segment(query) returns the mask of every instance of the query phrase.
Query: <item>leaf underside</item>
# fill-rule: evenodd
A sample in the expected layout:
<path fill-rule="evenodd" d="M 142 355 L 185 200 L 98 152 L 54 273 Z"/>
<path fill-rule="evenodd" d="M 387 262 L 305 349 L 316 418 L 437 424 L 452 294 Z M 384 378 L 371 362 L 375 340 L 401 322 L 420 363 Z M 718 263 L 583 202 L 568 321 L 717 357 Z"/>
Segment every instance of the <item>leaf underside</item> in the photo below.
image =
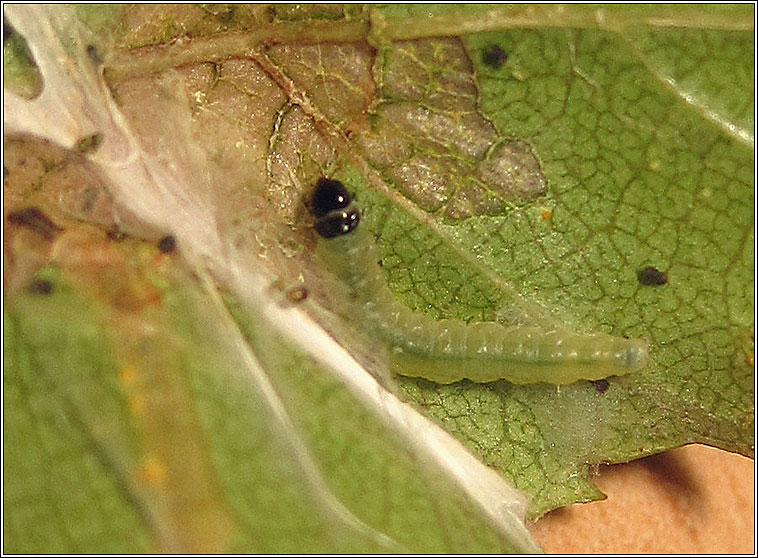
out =
<path fill-rule="evenodd" d="M 752 456 L 754 448 L 754 315 L 753 36 L 751 8 L 687 7 L 491 6 L 140 6 L 80 7 L 68 25 L 87 24 L 87 40 L 68 54 L 102 70 L 109 91 L 145 153 L 176 173 L 187 169 L 185 204 L 207 203 L 220 237 L 275 278 L 270 297 L 291 306 L 293 285 L 308 289 L 300 307 L 318 317 L 350 308 L 343 289 L 313 256 L 316 239 L 303 201 L 319 176 L 337 176 L 354 195 L 381 254 L 380 271 L 403 304 L 441 319 L 524 321 L 649 339 L 651 364 L 637 375 L 563 386 L 459 383 L 442 386 L 423 380 L 382 378 L 392 391 L 430 417 L 530 498 L 530 519 L 563 505 L 603 498 L 590 479 L 594 468 L 697 442 Z M 526 552 L 530 543 L 509 538 L 446 476 L 333 375 L 231 294 L 224 309 L 209 296 L 206 276 L 155 246 L 158 208 L 139 206 L 139 186 L 115 196 L 89 142 L 69 151 L 30 138 L 5 137 L 5 212 L 39 206 L 61 230 L 30 223 L 7 225 L 4 336 L 4 531 L 6 552 Z M 24 96 L 40 70 L 20 56 L 16 33 L 4 54 L 5 71 L 21 77 L 5 89 Z M 346 348 L 381 374 L 381 350 L 348 320 Z M 178 229 L 168 214 L 162 225 L 189 245 L 197 231 Z M 649 266 L 666 275 L 661 284 L 645 284 L 639 273 Z"/>

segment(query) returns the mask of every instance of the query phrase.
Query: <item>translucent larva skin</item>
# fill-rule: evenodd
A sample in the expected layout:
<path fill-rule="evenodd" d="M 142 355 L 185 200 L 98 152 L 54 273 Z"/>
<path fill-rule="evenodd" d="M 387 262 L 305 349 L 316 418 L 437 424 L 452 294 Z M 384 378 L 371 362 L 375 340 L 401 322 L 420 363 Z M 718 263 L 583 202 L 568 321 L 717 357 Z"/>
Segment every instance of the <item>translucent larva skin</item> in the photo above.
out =
<path fill-rule="evenodd" d="M 639 369 L 646 363 L 647 347 L 645 340 L 620 338 L 602 334 L 582 335 L 563 329 L 548 331 L 531 327 L 506 327 L 496 323 L 468 324 L 455 320 L 441 320 L 452 322 L 443 326 L 443 330 L 432 334 L 439 334 L 437 340 L 424 348 L 420 343 L 412 350 L 400 344 L 393 346 L 390 362 L 393 373 L 430 379 L 438 383 L 450 383 L 465 379 L 481 382 L 489 382 L 503 379 L 516 384 L 546 383 L 565 384 L 581 380 L 597 380 L 613 375 L 624 375 Z M 450 334 L 450 329 L 459 329 L 459 334 Z M 487 332 L 483 334 L 483 326 L 487 326 Z"/>
<path fill-rule="evenodd" d="M 529 326 L 505 326 L 495 322 L 469 323 L 453 319 L 437 319 L 411 310 L 397 300 L 387 286 L 379 268 L 377 255 L 366 231 L 359 227 L 349 234 L 320 241 L 318 251 L 321 258 L 350 288 L 355 301 L 362 310 L 359 318 L 390 346 L 390 367 L 393 373 L 413 377 L 420 377 L 440 383 L 451 383 L 466 379 L 478 382 L 489 382 L 503 379 L 516 384 L 548 383 L 553 384 L 567 384 L 582 380 L 596 380 L 615 375 L 623 375 L 642 369 L 647 361 L 647 342 L 642 339 L 629 339 L 603 334 L 579 334 L 563 328 L 551 330 Z"/>

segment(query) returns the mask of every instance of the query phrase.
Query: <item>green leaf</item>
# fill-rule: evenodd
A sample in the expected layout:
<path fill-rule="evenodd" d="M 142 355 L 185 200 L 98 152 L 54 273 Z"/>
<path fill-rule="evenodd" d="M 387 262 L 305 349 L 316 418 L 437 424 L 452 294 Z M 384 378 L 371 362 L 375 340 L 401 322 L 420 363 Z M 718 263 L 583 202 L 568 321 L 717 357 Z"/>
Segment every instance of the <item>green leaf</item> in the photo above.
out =
<path fill-rule="evenodd" d="M 457 437 L 478 457 L 530 496 L 530 517 L 568 503 L 602 498 L 589 477 L 598 463 L 620 462 L 697 441 L 752 456 L 754 441 L 754 261 L 753 92 L 752 12 L 748 7 L 558 6 L 220 7 L 144 6 L 78 10 L 89 32 L 66 9 L 15 7 L 8 16 L 28 41 L 48 85 L 34 104 L 12 99 L 5 112 L 6 131 L 35 134 L 73 149 L 94 132 L 104 139 L 85 156 L 103 178 L 132 234 L 149 238 L 172 231 L 189 270 L 156 271 L 135 251 L 123 256 L 163 286 L 160 309 L 127 311 L 87 289 L 113 278 L 94 269 L 83 274 L 70 259 L 57 262 L 67 274 L 51 297 L 16 293 L 6 320 L 6 418 L 61 443 L 71 457 L 58 468 L 25 438 L 6 435 L 6 487 L 6 542 L 8 551 L 189 550 L 253 552 L 493 552 L 534 550 L 515 517 L 520 500 L 479 479 L 461 453 L 450 459 L 429 441 L 434 431 L 397 418 L 394 401 L 304 316 L 314 317 L 385 385 Z M 381 346 L 360 331 L 342 287 L 313 256 L 316 239 L 303 202 L 316 178 L 337 175 L 355 194 L 381 255 L 381 272 L 399 299 L 420 313 L 471 320 L 522 320 L 649 339 L 651 364 L 637 375 L 561 386 L 430 382 L 386 377 Z M 71 533 L 65 510 L 74 491 L 57 492 L 52 469 L 74 486 L 99 478 L 92 502 L 106 502 L 118 522 L 84 536 Z M 67 428 L 15 395 L 20 389 L 45 394 Z M 644 285 L 638 275 L 647 266 L 667 274 L 664 285 Z M 43 473 L 20 474 L 25 455 L 39 456 Z M 234 293 L 225 309 L 218 300 L 209 277 Z M 107 83 L 87 53 L 93 31 Z M 308 298 L 292 310 L 285 295 L 305 286 Z M 43 168 L 53 199 L 67 184 Z M 138 414 L 140 395 L 157 394 L 146 416 Z M 64 92 L 79 90 L 84 103 L 74 106 Z M 73 307 L 88 309 L 66 328 Z M 50 533 L 34 537 L 42 517 Z M 82 210 L 75 219 L 101 223 Z M 49 494 L 37 497 L 27 478 Z M 79 389 L 84 373 L 92 392 Z"/>
<path fill-rule="evenodd" d="M 589 383 L 559 389 L 491 386 L 493 403 L 483 414 L 504 417 L 499 443 L 482 448 L 483 429 L 461 424 L 456 412 L 434 406 L 438 418 L 480 450 L 487 461 L 508 472 L 519 487 L 534 495 L 533 513 L 537 514 L 570 501 L 596 498 L 597 491 L 587 481 L 586 464 L 623 461 L 696 441 L 752 455 L 753 439 L 753 211 L 752 145 L 747 147 L 741 134 L 752 129 L 752 100 L 745 95 L 750 114 L 707 105 L 708 87 L 696 101 L 659 67 L 653 73 L 638 51 L 657 49 L 653 39 L 672 41 L 678 36 L 670 31 L 636 33 L 632 49 L 626 37 L 601 31 L 554 30 L 480 34 L 465 41 L 475 64 L 488 44 L 499 44 L 508 54 L 508 67 L 495 71 L 479 65 L 480 107 L 502 134 L 531 144 L 552 189 L 539 205 L 499 217 L 471 218 L 454 233 L 457 242 L 499 277 L 507 278 L 520 293 L 529 293 L 589 331 L 602 330 L 652 340 L 652 365 L 638 377 L 611 381 L 609 391 L 600 393 Z M 689 30 L 678 35 L 680 51 L 699 45 L 725 74 L 733 67 L 726 63 L 740 47 L 721 33 Z M 414 293 L 408 302 L 420 308 L 440 304 L 432 289 L 442 281 L 432 269 L 410 275 Z M 419 383 L 409 388 L 409 395 L 424 406 L 446 399 L 459 390 Z M 640 286 L 636 273 L 649 264 L 669 274 L 664 287 Z M 413 255 L 402 259 L 402 242 L 383 225 L 399 263 L 388 270 L 390 277 L 411 263 Z M 426 253 L 437 241 L 430 238 L 426 247 L 412 237 L 413 254 Z M 720 75 L 689 76 L 692 83 L 709 78 L 711 84 L 721 83 Z M 752 75 L 752 61 L 748 72 L 739 67 L 724 80 Z M 540 204 L 551 209 L 550 219 L 542 220 Z M 712 46 L 726 43 L 723 54 Z M 393 218 L 383 215 L 381 223 L 391 223 Z M 506 424 L 519 418 L 519 428 Z"/>
<path fill-rule="evenodd" d="M 239 356 L 239 350 L 206 296 L 193 288 L 189 277 L 163 292 L 161 308 L 143 308 L 139 315 L 115 312 L 81 296 L 51 268 L 38 274 L 36 281 L 48 281 L 52 295 L 33 292 L 14 297 L 6 315 L 5 400 L 8 429 L 5 441 L 6 550 L 33 552 L 146 552 L 153 548 L 240 552 L 381 551 L 454 552 L 475 549 L 482 552 L 513 551 L 529 547 L 510 545 L 462 494 L 406 446 L 325 371 L 302 354 L 285 346 L 260 350 L 258 343 L 271 344 L 270 334 L 255 321 L 246 324 L 253 351 L 266 359 L 258 365 L 284 398 L 273 403 L 266 389 L 257 389 Z M 180 269 L 155 281 L 181 277 Z"/>
<path fill-rule="evenodd" d="M 4 311 L 4 501 L 4 550 L 8 552 L 145 552 L 148 548 L 145 511 L 137 494 L 124 489 L 125 480 L 132 472 L 135 448 L 135 434 L 128 420 L 125 398 L 116 381 L 116 369 L 107 353 L 107 344 L 102 331 L 88 318 L 89 306 L 69 289 L 59 287 L 51 301 L 39 293 L 26 296 Z M 41 274 L 39 279 L 53 284 L 57 273 Z"/>

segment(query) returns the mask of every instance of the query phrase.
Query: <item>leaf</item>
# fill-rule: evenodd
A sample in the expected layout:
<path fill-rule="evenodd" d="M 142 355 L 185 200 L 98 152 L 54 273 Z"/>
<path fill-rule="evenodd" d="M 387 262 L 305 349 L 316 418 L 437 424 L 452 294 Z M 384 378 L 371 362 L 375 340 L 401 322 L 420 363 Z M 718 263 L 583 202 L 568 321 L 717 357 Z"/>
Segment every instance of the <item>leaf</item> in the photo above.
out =
<path fill-rule="evenodd" d="M 6 443 L 6 502 L 11 520 L 6 524 L 7 548 L 30 550 L 146 552 L 155 545 L 164 550 L 295 552 L 299 549 L 387 551 L 415 548 L 428 551 L 474 548 L 499 552 L 510 548 L 461 494 L 437 484 L 441 479 L 391 436 L 390 432 L 310 360 L 283 347 L 267 352 L 266 373 L 288 397 L 275 409 L 299 419 L 289 425 L 270 409 L 269 392 L 254 389 L 244 364 L 233 357 L 238 351 L 204 296 L 184 276 L 180 288 L 164 290 L 160 303 L 147 303 L 138 314 L 110 309 L 81 296 L 54 270 L 42 270 L 36 280 L 50 282 L 50 294 L 29 293 L 16 297 L 6 317 L 6 407 L 16 429 Z M 158 267 L 143 258 L 145 273 L 160 274 L 154 280 L 178 278 L 182 271 L 164 261 Z M 251 326 L 251 335 L 266 336 L 265 329 Z M 113 520 L 102 523 L 104 508 Z M 119 296 L 130 286 L 120 285 Z"/>
<path fill-rule="evenodd" d="M 602 497 L 588 479 L 594 463 L 624 461 L 697 440 L 751 455 L 753 444 L 753 253 L 752 102 L 730 92 L 744 89 L 753 73 L 747 11 L 659 8 L 394 6 L 383 8 L 141 6 L 78 11 L 95 35 L 80 29 L 65 10 L 17 8 L 7 15 L 29 42 L 46 86 L 31 103 L 6 95 L 6 130 L 39 135 L 69 148 L 98 133 L 104 142 L 84 156 L 108 186 L 119 222 L 139 237 L 173 232 L 189 269 L 158 280 L 166 299 L 156 310 L 132 287 L 128 299 L 143 300 L 136 310 L 120 310 L 106 287 L 113 278 L 145 286 L 126 273 L 104 275 L 92 265 L 84 272 L 60 261 L 80 300 L 99 299 L 106 317 L 87 318 L 112 339 L 55 341 L 32 332 L 63 332 L 57 291 L 36 314 L 26 295 L 17 295 L 11 321 L 16 338 L 13 385 L 29 381 L 28 358 L 53 355 L 40 377 L 60 393 L 52 404 L 82 416 L 66 447 L 88 427 L 125 413 L 82 403 L 55 363 L 58 354 L 102 361 L 112 387 L 130 361 L 168 398 L 149 414 L 185 416 L 185 426 L 168 429 L 134 416 L 116 423 L 136 429 L 137 451 L 105 433 L 101 443 L 136 471 L 115 484 L 152 513 L 137 514 L 129 499 L 105 496 L 131 522 L 111 540 L 141 529 L 128 551 L 146 548 L 248 551 L 526 551 L 534 548 L 514 521 L 520 501 L 433 429 L 380 389 L 303 315 L 306 309 L 331 330 L 367 368 L 382 374 L 375 343 L 328 312 L 345 304 L 340 287 L 311 257 L 315 240 L 301 201 L 320 174 L 338 175 L 353 189 L 382 255 L 382 272 L 400 300 L 419 311 L 477 321 L 524 319 L 650 339 L 652 364 L 638 376 L 556 387 L 466 383 L 444 386 L 400 378 L 397 390 L 531 496 L 531 517 L 563 504 Z M 28 543 L 34 520 L 15 519 L 14 546 L 38 550 L 49 544 L 89 552 L 111 541 L 49 535 L 51 543 Z M 193 538 L 195 517 L 171 503 L 177 498 L 205 499 L 208 528 Z M 297 284 L 300 276 L 309 294 L 302 310 L 281 308 L 279 291 Z M 208 272 L 237 298 L 230 304 L 244 337 L 213 293 Z M 648 265 L 667 273 L 668 282 L 656 287 L 639 284 L 638 272 Z M 136 251 L 120 256 L 130 263 L 160 276 Z M 158 335 L 145 351 L 136 341 L 148 323 Z M 101 59 L 112 100 L 96 76 Z M 375 485 L 393 495 L 378 507 Z M 76 106 L 62 92 L 79 91 L 84 102 Z M 174 481 L 167 490 L 150 487 L 162 478 Z M 26 495 L 18 475 L 8 481 Z M 48 178 L 53 192 L 67 182 Z M 170 369 L 172 381 L 154 373 Z M 145 460 L 144 448 L 161 458 Z"/>
<path fill-rule="evenodd" d="M 639 52 L 649 50 L 663 57 L 653 40 L 673 42 L 677 32 L 631 31 L 632 39 L 601 31 L 503 31 L 473 36 L 464 43 L 480 77 L 479 107 L 502 134 L 531 144 L 552 187 L 539 204 L 499 217 L 470 218 L 454 232 L 412 234 L 410 220 L 383 206 L 379 212 L 377 233 L 388 238 L 383 267 L 410 306 L 450 316 L 489 320 L 502 303 L 504 289 L 495 287 L 501 278 L 589 331 L 602 330 L 652 340 L 652 367 L 636 378 L 610 380 L 608 391 L 601 393 L 589 383 L 553 389 L 503 385 L 484 388 L 438 387 L 422 382 L 408 382 L 408 397 L 433 411 L 439 420 L 532 495 L 534 515 L 571 501 L 597 499 L 597 491 L 588 481 L 587 464 L 624 461 L 697 440 L 751 456 L 753 451 L 753 220 L 752 144 L 745 147 L 742 125 L 735 131 L 722 123 L 746 117 L 713 110 L 677 88 L 676 80 L 650 71 L 651 61 Z M 639 285 L 637 272 L 650 264 L 668 272 L 668 284 L 659 289 Z M 723 32 L 682 30 L 678 44 L 724 44 Z M 508 66 L 494 71 L 481 62 L 484 50 L 493 43 L 508 53 Z M 487 287 L 480 286 L 470 264 L 454 264 L 455 259 L 473 259 L 497 279 Z M 470 417 L 468 400 L 476 399 L 484 427 Z M 750 71 L 738 70 L 723 80 L 752 75 Z M 727 71 L 719 52 L 708 51 Z M 439 246 L 439 235 L 454 239 Z M 423 261 L 426 253 L 435 253 L 434 261 Z M 460 289 L 447 278 L 460 277 Z M 723 58 L 737 48 L 732 41 Z"/>
<path fill-rule="evenodd" d="M 72 306 L 69 295 L 52 315 L 41 313 L 32 299 L 26 309 L 30 323 L 19 323 L 20 316 L 4 311 L 4 471 L 4 551 L 24 553 L 95 551 L 108 552 L 147 551 L 149 535 L 145 528 L 145 511 L 135 493 L 123 490 L 124 477 L 129 474 L 126 459 L 134 450 L 134 433 L 127 425 L 124 397 L 115 381 L 115 371 L 102 350 L 102 334 L 81 316 L 81 306 Z"/>

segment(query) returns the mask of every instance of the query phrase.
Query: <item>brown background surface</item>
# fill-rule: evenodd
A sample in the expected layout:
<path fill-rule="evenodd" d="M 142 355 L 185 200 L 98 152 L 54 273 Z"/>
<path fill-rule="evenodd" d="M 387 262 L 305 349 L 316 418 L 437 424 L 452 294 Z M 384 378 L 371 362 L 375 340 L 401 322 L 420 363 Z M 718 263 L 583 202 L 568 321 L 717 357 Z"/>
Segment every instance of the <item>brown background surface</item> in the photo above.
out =
<path fill-rule="evenodd" d="M 755 553 L 755 462 L 751 459 L 700 445 L 692 445 L 626 464 L 603 467 L 594 482 L 608 497 L 606 501 L 574 505 L 551 512 L 531 527 L 532 535 L 547 553 Z"/>

